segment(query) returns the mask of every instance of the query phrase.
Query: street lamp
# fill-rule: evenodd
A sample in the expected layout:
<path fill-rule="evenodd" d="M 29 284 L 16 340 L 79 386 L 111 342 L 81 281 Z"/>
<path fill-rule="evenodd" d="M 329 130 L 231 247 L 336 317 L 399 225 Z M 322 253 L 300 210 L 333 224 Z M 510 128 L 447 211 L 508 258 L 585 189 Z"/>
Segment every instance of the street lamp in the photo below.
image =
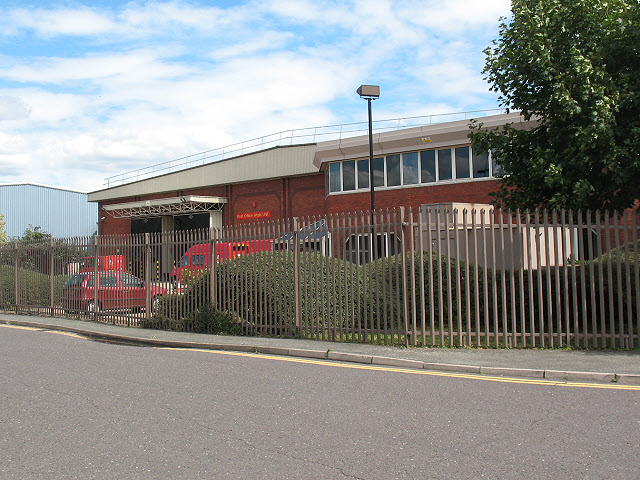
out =
<path fill-rule="evenodd" d="M 371 101 L 380 97 L 380 87 L 375 85 L 361 85 L 357 90 L 358 95 L 362 98 L 366 99 L 368 104 L 368 118 L 369 140 L 369 167 L 371 207 L 371 227 L 374 228 L 375 220 L 374 174 L 373 171 L 373 147 L 372 124 L 372 114 Z M 375 255 L 375 242 L 372 237 L 373 248 L 372 251 L 374 257 Z"/>
<path fill-rule="evenodd" d="M 375 208 L 374 185 L 373 162 L 373 149 L 372 126 L 372 114 L 371 101 L 380 97 L 380 87 L 373 85 L 361 85 L 357 90 L 358 95 L 362 98 L 366 99 L 368 104 L 368 118 L 369 140 L 369 167 L 370 185 L 371 207 L 371 212 L 372 226 L 373 222 Z"/>

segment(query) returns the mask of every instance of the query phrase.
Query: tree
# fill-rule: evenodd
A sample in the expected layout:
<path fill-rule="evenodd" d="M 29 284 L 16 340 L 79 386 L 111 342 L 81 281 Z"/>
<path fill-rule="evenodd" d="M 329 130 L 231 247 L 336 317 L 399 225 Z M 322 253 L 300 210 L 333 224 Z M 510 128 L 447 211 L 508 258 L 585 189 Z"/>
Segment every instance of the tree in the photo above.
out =
<path fill-rule="evenodd" d="M 493 91 L 499 92 L 500 106 L 521 111 L 526 120 L 539 120 L 536 127 L 526 130 L 511 124 L 502 129 L 482 130 L 482 123 L 473 123 L 471 136 L 474 148 L 479 151 L 491 151 L 494 158 L 505 170 L 494 195 L 495 202 L 510 208 L 624 209 L 632 206 L 640 196 L 640 57 L 640 8 L 638 0 L 512 0 L 512 19 L 502 19 L 499 36 L 485 51 L 486 63 L 483 71 Z"/>
<path fill-rule="evenodd" d="M 52 235 L 47 232 L 42 230 L 40 226 L 34 226 L 30 224 L 28 228 L 27 228 L 20 239 L 23 242 L 38 242 L 43 240 L 50 239 Z"/>
<path fill-rule="evenodd" d="M 4 215 L 0 212 L 0 245 L 4 243 L 6 243 L 7 238 L 6 233 L 6 223 L 4 219 Z"/>

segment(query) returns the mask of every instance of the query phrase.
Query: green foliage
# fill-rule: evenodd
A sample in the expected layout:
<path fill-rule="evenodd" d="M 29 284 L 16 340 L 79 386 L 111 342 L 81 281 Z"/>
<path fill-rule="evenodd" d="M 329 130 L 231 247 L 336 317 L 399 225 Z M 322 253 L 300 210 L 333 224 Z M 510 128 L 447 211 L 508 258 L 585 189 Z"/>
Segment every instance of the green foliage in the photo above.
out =
<path fill-rule="evenodd" d="M 0 245 L 4 243 L 6 243 L 7 239 L 6 230 L 6 222 L 2 213 L 0 213 Z"/>
<path fill-rule="evenodd" d="M 466 321 L 467 304 L 471 313 L 470 328 L 475 328 L 476 309 L 483 312 L 488 299 L 494 294 L 491 270 L 479 266 L 469 265 L 462 261 L 433 253 L 430 258 L 428 253 L 417 252 L 406 256 L 405 265 L 410 280 L 411 278 L 412 261 L 415 274 L 407 286 L 407 327 L 411 330 L 415 324 L 416 329 L 422 329 L 422 297 L 424 297 L 424 316 L 426 329 L 430 329 L 431 311 L 434 316 L 434 328 L 438 329 L 451 317 L 454 326 L 461 322 L 462 328 L 467 328 Z M 373 295 L 375 308 L 386 313 L 388 317 L 394 319 L 394 326 L 405 318 L 404 305 L 405 300 L 402 279 L 402 257 L 398 255 L 376 261 L 378 270 L 377 278 L 386 284 L 383 288 L 378 287 L 381 292 L 386 292 L 386 296 Z M 459 293 L 456 287 L 458 280 L 462 287 Z M 421 279 L 421 271 L 424 278 L 424 284 Z"/>
<path fill-rule="evenodd" d="M 29 225 L 19 240 L 24 243 L 35 242 L 39 242 L 45 240 L 51 239 L 51 234 L 47 232 L 42 230 L 40 226 Z"/>
<path fill-rule="evenodd" d="M 494 158 L 504 167 L 505 176 L 501 179 L 499 191 L 494 194 L 497 202 L 511 208 L 553 207 L 577 209 L 626 209 L 640 197 L 640 188 L 637 180 L 640 176 L 640 11 L 637 0 L 512 0 L 512 18 L 502 20 L 499 39 L 485 50 L 487 57 L 484 72 L 494 91 L 499 92 L 502 106 L 521 111 L 525 119 L 539 119 L 539 125 L 524 131 L 516 125 L 507 125 L 504 129 L 482 130 L 482 124 L 472 124 L 472 143 L 477 152 L 491 150 Z"/>
<path fill-rule="evenodd" d="M 44 274 L 23 268 L 18 268 L 18 288 L 19 304 L 23 306 L 46 306 L 50 305 L 50 275 Z M 14 266 L 8 265 L 0 265 L 0 305 L 9 306 L 15 306 L 15 270 Z M 56 275 L 54 278 L 54 305 L 58 305 L 61 291 L 67 277 L 62 275 Z"/>
<path fill-rule="evenodd" d="M 176 320 L 166 316 L 161 313 L 156 315 L 151 319 L 144 319 L 142 323 L 142 328 L 158 329 L 176 331 L 183 331 L 195 333 L 203 333 L 221 335 L 239 335 L 243 332 L 240 324 L 236 321 L 231 313 L 221 311 L 208 304 L 205 304 L 190 312 L 187 315 Z M 167 300 L 164 298 L 165 308 Z"/>
<path fill-rule="evenodd" d="M 250 329 L 269 324 L 268 333 L 290 335 L 295 334 L 295 294 L 292 286 L 294 282 L 294 257 L 291 252 L 282 251 L 278 252 L 261 252 L 236 258 L 216 265 L 216 306 L 223 311 L 233 311 L 238 321 Z M 360 318 L 363 325 L 372 320 L 368 316 L 368 296 L 363 287 L 363 268 L 345 261 L 311 252 L 302 252 L 300 256 L 300 273 L 301 291 L 306 300 L 302 305 L 301 320 L 303 324 L 329 329 L 345 328 L 355 318 Z M 160 314 L 167 317 L 176 316 L 186 319 L 209 301 L 211 274 L 207 269 L 180 294 L 162 298 Z M 346 279 L 351 288 L 342 290 L 337 286 L 336 277 Z"/>

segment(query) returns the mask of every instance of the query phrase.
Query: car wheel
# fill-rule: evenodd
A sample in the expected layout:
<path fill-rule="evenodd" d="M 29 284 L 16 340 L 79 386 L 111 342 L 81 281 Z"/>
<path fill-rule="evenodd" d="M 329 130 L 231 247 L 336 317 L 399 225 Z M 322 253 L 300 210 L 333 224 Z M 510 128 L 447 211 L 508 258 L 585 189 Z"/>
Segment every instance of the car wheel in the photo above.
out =
<path fill-rule="evenodd" d="M 99 302 L 97 305 L 94 301 L 89 301 L 86 306 L 86 311 L 90 313 L 97 312 L 101 311 L 100 306 Z"/>
<path fill-rule="evenodd" d="M 151 303 L 151 312 L 154 313 L 158 311 L 160 307 L 161 300 L 160 296 L 154 296 Z"/>

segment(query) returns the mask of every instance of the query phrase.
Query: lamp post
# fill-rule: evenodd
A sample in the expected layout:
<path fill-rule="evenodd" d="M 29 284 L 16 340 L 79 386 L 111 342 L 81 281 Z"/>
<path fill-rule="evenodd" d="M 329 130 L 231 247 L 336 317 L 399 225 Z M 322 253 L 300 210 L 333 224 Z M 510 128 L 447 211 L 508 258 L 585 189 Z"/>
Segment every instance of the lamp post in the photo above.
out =
<path fill-rule="evenodd" d="M 373 85 L 361 85 L 357 90 L 358 95 L 362 98 L 366 99 L 368 104 L 368 120 L 369 142 L 369 167 L 370 185 L 371 207 L 371 214 L 372 226 L 373 222 L 375 207 L 374 185 L 373 162 L 373 149 L 372 126 L 372 111 L 371 104 L 372 100 L 379 98 L 380 92 L 380 87 Z"/>
<path fill-rule="evenodd" d="M 373 147 L 372 124 L 372 111 L 371 104 L 372 100 L 379 98 L 380 94 L 380 87 L 375 85 L 361 85 L 357 90 L 358 95 L 362 98 L 366 99 L 368 104 L 368 120 L 369 142 L 369 171 L 370 193 L 371 208 L 370 217 L 371 228 L 374 229 L 375 219 L 375 205 L 374 184 L 373 161 Z M 375 247 L 375 235 L 372 235 L 372 253 L 374 257 L 376 256 Z"/>

